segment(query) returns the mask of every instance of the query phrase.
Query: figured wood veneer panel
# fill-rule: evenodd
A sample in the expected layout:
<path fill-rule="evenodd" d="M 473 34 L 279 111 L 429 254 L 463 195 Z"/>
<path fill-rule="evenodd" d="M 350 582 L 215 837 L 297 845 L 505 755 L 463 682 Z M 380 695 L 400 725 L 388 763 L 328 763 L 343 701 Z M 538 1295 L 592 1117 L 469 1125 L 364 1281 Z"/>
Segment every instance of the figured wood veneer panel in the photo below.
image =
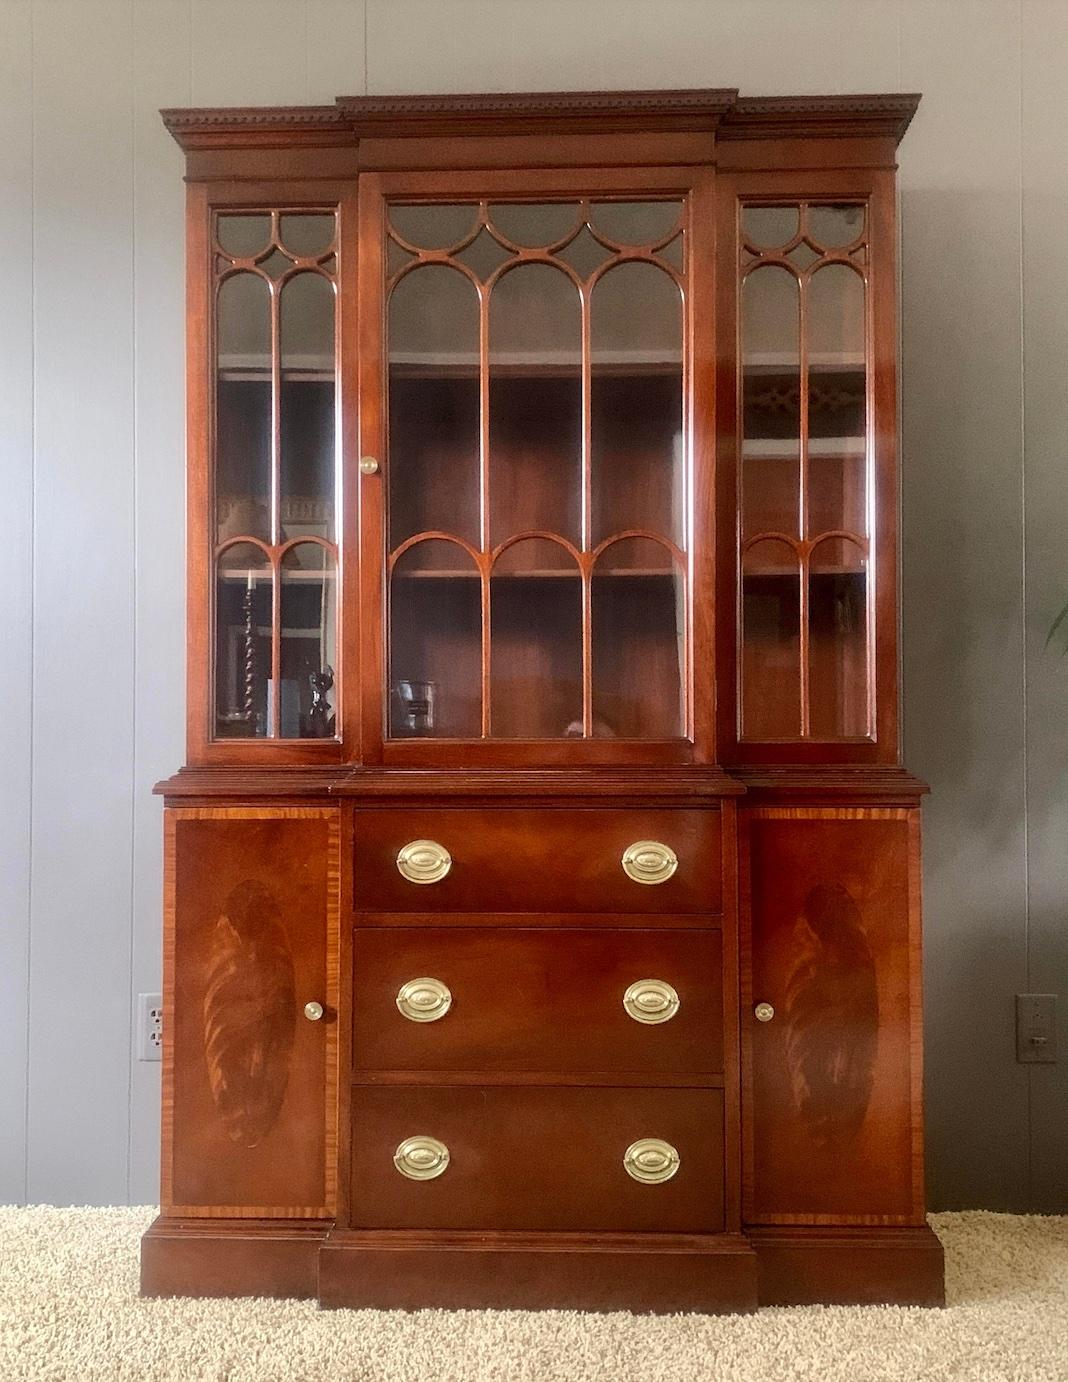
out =
<path fill-rule="evenodd" d="M 751 812 L 748 826 L 751 890 L 752 1003 L 772 1003 L 776 1016 L 765 1024 L 748 1017 L 752 1070 L 748 1220 L 755 1222 L 803 1222 L 813 1217 L 846 1220 L 908 1219 L 921 1210 L 914 1181 L 915 1079 L 911 1034 L 913 892 L 910 813 L 904 810 L 849 811 L 768 808 Z"/>
<path fill-rule="evenodd" d="M 306 1001 L 334 1002 L 339 832 L 335 812 L 318 809 L 173 810 L 168 819 L 168 921 L 173 954 L 168 983 L 166 1080 L 174 1093 L 169 1108 L 165 1097 L 164 1202 L 172 1213 L 308 1216 L 327 1212 L 333 1196 L 331 1101 L 336 1052 L 330 1009 L 324 1022 L 311 1023 L 302 1016 Z"/>

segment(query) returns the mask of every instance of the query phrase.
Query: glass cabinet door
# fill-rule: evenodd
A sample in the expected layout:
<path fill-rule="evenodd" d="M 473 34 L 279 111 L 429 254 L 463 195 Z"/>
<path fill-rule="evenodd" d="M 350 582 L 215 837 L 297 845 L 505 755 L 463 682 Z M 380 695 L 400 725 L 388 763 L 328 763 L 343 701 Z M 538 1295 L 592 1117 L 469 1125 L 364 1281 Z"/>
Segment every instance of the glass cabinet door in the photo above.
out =
<path fill-rule="evenodd" d="M 214 213 L 212 254 L 214 302 L 213 359 L 214 393 L 213 461 L 214 649 L 212 736 L 217 739 L 333 739 L 336 734 L 338 511 L 336 360 L 337 233 L 335 211 L 274 210 Z"/>
<path fill-rule="evenodd" d="M 684 200 L 676 196 L 627 201 L 579 197 L 538 201 L 388 202 L 386 207 L 387 457 L 387 731 L 390 738 L 527 740 L 682 740 L 688 727 L 688 570 L 690 483 L 684 398 L 688 252 Z"/>

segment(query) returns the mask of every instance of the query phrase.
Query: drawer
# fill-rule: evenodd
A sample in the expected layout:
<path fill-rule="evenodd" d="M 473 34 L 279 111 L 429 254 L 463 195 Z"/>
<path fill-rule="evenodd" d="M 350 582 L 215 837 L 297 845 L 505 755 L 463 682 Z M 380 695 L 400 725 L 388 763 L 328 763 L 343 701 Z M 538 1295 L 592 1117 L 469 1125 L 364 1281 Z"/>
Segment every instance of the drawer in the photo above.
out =
<path fill-rule="evenodd" d="M 397 929 L 357 927 L 354 938 L 354 1058 L 358 1069 L 379 1071 L 626 1072 L 644 1075 L 722 1073 L 722 999 L 721 936 L 717 930 L 559 929 L 426 927 Z M 435 981 L 405 993 L 401 991 L 418 979 Z"/>
<path fill-rule="evenodd" d="M 351 1219 L 352 1227 L 556 1231 L 714 1232 L 723 1230 L 723 1098 L 720 1090 L 514 1087 L 358 1087 L 353 1092 Z M 668 1180 L 636 1180 L 626 1169 L 623 1160 L 631 1147 L 654 1140 L 675 1150 L 676 1163 L 656 1146 L 637 1149 L 638 1169 L 647 1175 L 674 1169 Z M 395 1157 L 416 1173 L 441 1172 L 428 1179 L 413 1179 L 396 1168 Z M 428 1139 L 448 1150 L 443 1156 Z"/>
<path fill-rule="evenodd" d="M 459 808 L 389 809 L 360 812 L 356 820 L 354 891 L 356 909 L 378 911 L 428 910 L 530 912 L 719 913 L 721 896 L 721 830 L 719 809 L 601 809 L 508 807 L 493 811 Z M 398 868 L 402 850 L 414 841 L 429 841 L 445 849 L 449 860 L 436 865 L 433 851 L 416 851 L 415 868 L 433 881 L 411 882 Z M 662 880 L 637 882 L 623 868 L 623 854 L 642 840 L 662 844 L 671 852 L 661 869 L 655 850 L 641 852 L 634 870 Z"/>

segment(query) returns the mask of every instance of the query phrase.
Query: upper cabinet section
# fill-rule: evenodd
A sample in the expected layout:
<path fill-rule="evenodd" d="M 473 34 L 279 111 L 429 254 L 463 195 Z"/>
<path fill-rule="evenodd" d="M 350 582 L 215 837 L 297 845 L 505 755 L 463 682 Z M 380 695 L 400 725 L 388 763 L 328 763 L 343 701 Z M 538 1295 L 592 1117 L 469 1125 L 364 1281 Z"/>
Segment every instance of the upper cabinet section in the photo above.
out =
<path fill-rule="evenodd" d="M 190 762 L 543 765 L 896 760 L 896 508 L 893 175 L 896 144 L 916 105 L 914 96 L 746 99 L 731 90 L 339 99 L 335 107 L 163 112 L 188 157 L 189 750 Z"/>

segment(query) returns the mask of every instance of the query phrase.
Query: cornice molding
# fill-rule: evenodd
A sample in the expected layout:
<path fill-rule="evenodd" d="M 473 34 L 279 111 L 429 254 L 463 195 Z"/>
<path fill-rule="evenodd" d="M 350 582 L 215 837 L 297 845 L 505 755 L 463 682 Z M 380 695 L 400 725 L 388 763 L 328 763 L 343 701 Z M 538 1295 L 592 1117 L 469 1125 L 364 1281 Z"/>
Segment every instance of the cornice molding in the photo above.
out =
<path fill-rule="evenodd" d="M 735 89 L 714 88 L 599 92 L 483 93 L 445 95 L 340 96 L 334 106 L 308 106 L 165 109 L 161 113 L 165 125 L 184 150 L 297 144 L 307 146 L 348 144 L 366 137 L 431 137 L 496 134 L 622 133 L 640 131 L 716 133 L 720 138 L 739 139 L 786 137 L 902 137 L 921 99 L 912 93 L 829 96 L 740 97 Z"/>

